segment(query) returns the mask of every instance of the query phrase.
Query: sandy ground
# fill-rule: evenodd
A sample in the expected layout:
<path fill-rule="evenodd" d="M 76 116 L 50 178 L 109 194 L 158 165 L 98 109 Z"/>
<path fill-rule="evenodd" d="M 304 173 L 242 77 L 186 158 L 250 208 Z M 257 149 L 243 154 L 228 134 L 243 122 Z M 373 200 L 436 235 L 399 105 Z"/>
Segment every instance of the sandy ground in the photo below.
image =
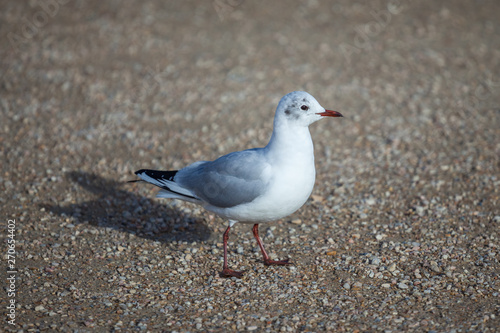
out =
<path fill-rule="evenodd" d="M 500 4 L 496 1 L 258 1 L 232 0 L 196 1 L 104 1 L 44 0 L 0 2 L 0 124 L 0 203 L 3 228 L 3 267 L 9 271 L 3 281 L 2 326 L 11 331 L 206 331 L 491 332 L 500 330 L 499 280 L 500 210 Z M 307 90 L 325 107 L 343 112 L 345 119 L 330 119 L 311 126 L 316 152 L 317 182 L 311 199 L 295 215 L 261 227 L 263 239 L 273 257 L 292 259 L 294 267 L 264 267 L 248 225 L 236 225 L 230 237 L 230 266 L 248 271 L 242 280 L 221 278 L 223 220 L 191 204 L 154 198 L 156 190 L 144 184 L 126 184 L 140 168 L 177 169 L 200 159 L 211 160 L 231 151 L 266 145 L 270 135 L 275 107 L 282 95 L 295 90 Z"/>

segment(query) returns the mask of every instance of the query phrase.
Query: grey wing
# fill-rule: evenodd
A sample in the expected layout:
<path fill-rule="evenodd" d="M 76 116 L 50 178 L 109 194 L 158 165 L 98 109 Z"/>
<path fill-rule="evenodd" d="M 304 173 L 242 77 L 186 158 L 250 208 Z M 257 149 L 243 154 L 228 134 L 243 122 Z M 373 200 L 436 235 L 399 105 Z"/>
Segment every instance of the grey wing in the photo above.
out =
<path fill-rule="evenodd" d="M 231 153 L 211 162 L 206 162 L 196 163 L 180 170 L 175 178 L 175 182 L 188 189 L 201 199 L 214 206 L 224 208 L 231 207 L 253 201 L 256 198 L 265 192 L 271 179 L 270 173 L 271 167 L 264 158 L 262 154 L 258 153 L 259 149 L 251 149 L 243 151 Z"/>

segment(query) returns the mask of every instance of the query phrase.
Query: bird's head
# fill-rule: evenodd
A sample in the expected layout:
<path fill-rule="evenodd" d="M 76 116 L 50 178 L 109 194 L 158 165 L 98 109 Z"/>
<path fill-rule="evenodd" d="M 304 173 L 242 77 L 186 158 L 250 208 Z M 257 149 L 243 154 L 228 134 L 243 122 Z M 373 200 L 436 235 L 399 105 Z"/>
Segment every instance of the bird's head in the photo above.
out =
<path fill-rule="evenodd" d="M 276 112 L 276 118 L 280 121 L 285 121 L 291 124 L 299 126 L 304 126 L 306 127 L 324 117 L 343 117 L 342 114 L 336 111 L 327 110 L 321 106 L 313 96 L 306 92 L 300 91 L 294 91 L 284 96 L 279 103 Z"/>

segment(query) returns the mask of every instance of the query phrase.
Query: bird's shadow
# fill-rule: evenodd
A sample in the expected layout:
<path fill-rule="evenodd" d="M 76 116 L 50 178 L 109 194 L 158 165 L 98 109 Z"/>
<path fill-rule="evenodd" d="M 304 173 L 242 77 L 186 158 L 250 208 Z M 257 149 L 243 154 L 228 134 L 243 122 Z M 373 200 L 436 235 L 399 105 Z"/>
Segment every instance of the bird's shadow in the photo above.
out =
<path fill-rule="evenodd" d="M 134 234 L 140 237 L 162 242 L 182 241 L 191 242 L 205 241 L 211 237 L 211 231 L 202 219 L 197 219 L 175 208 L 169 207 L 154 199 L 149 199 L 121 188 L 129 185 L 131 190 L 137 186 L 104 178 L 92 173 L 73 171 L 65 174 L 67 179 L 81 188 L 98 196 L 96 199 L 80 203 L 72 203 L 64 205 L 53 205 L 45 203 L 40 206 L 45 209 L 61 216 L 73 217 L 74 224 L 83 223 L 98 227 L 109 228 Z"/>

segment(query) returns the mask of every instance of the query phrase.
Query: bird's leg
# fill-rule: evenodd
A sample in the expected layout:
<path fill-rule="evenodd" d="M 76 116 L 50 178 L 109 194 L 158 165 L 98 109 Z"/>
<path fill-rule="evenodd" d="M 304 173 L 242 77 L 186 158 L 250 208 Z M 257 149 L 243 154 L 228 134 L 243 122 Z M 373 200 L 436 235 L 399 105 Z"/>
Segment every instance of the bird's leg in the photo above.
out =
<path fill-rule="evenodd" d="M 266 265 L 286 265 L 291 264 L 288 259 L 283 260 L 279 261 L 271 260 L 268 255 L 264 248 L 263 244 L 259 236 L 258 231 L 258 224 L 254 224 L 253 229 L 253 234 L 256 239 L 262 253 L 265 266 Z"/>
<path fill-rule="evenodd" d="M 243 272 L 240 272 L 232 270 L 228 268 L 227 259 L 227 244 L 229 236 L 229 232 L 231 227 L 230 225 L 226 230 L 223 235 L 223 242 L 224 256 L 223 269 L 221 273 L 222 278 L 223 277 L 235 277 L 240 278 L 243 276 Z"/>

